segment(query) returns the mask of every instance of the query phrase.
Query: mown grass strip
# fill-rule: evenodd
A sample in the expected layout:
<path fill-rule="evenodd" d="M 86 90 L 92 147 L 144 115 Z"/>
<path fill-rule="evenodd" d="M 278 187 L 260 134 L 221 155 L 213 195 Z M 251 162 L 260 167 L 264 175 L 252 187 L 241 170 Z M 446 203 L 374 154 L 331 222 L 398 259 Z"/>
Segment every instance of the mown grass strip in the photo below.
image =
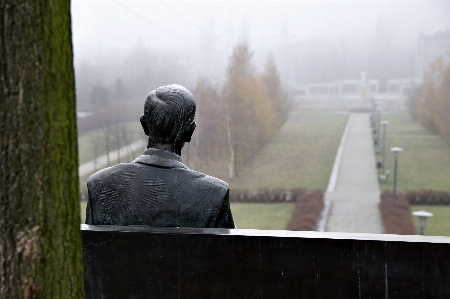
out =
<path fill-rule="evenodd" d="M 228 177 L 228 156 L 216 161 L 212 161 L 201 167 L 199 171 L 212 175 L 228 182 L 232 189 L 245 189 L 254 191 L 260 189 L 282 189 L 287 190 L 295 188 L 304 188 L 308 190 L 326 190 L 341 137 L 348 119 L 348 114 L 309 112 L 293 111 L 279 133 L 254 158 L 250 163 L 240 170 L 238 177 L 231 181 Z"/>
<path fill-rule="evenodd" d="M 434 214 L 434 216 L 428 218 L 424 232 L 425 235 L 434 236 L 450 236 L 450 206 L 438 206 L 424 205 L 426 206 L 410 205 L 411 212 L 423 210 L 430 212 Z M 419 232 L 418 225 L 418 221 L 417 217 L 411 215 L 413 221 L 416 229 L 417 233 Z"/>
<path fill-rule="evenodd" d="M 397 190 L 414 190 L 431 189 L 441 191 L 450 191 L 450 148 L 441 138 L 437 138 L 432 134 L 418 124 L 414 122 L 409 114 L 386 114 L 381 116 L 381 119 L 389 121 L 387 128 L 386 169 L 390 170 L 390 176 L 388 184 L 380 183 L 380 190 L 392 190 L 394 163 L 394 157 L 390 150 L 391 147 L 402 147 L 404 151 L 399 154 L 398 163 Z M 377 161 L 382 159 L 381 155 L 377 155 Z"/>

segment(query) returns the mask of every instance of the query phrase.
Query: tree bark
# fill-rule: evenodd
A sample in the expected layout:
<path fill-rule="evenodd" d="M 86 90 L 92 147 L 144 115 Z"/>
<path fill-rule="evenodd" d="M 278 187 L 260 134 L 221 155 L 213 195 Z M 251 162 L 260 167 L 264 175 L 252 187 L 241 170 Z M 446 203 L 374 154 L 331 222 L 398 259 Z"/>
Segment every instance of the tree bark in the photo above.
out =
<path fill-rule="evenodd" d="M 0 298 L 83 298 L 82 262 L 78 184 L 78 165 L 74 78 L 71 34 L 70 1 L 40 0 L 0 0 L 0 177 Z"/>

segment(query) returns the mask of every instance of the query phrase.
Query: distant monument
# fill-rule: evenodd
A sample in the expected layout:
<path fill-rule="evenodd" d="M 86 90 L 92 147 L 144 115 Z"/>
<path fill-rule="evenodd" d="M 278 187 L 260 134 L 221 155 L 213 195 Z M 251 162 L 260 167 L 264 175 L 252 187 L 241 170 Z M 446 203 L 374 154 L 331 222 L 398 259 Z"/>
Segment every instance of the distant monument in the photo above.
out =
<path fill-rule="evenodd" d="M 86 224 L 99 225 L 144 225 L 160 227 L 228 228 L 235 228 L 229 204 L 229 185 L 222 180 L 191 170 L 181 162 L 181 151 L 185 143 L 190 141 L 196 126 L 194 119 L 196 106 L 194 97 L 187 89 L 180 85 L 170 85 L 161 87 L 149 93 L 144 106 L 144 113 L 139 120 L 148 138 L 148 145 L 143 154 L 130 163 L 125 163 L 104 169 L 92 175 L 87 182 L 89 195 L 86 211 Z"/>
<path fill-rule="evenodd" d="M 361 99 L 362 102 L 366 102 L 369 101 L 370 97 L 370 86 L 368 81 L 366 72 L 362 71 L 360 73 L 360 82 L 359 91 Z"/>

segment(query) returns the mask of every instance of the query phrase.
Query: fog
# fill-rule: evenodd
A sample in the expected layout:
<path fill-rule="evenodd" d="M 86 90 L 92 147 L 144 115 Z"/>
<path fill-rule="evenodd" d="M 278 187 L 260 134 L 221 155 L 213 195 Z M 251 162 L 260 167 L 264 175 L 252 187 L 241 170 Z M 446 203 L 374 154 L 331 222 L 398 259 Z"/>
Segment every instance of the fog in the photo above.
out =
<path fill-rule="evenodd" d="M 448 68 L 450 54 L 436 61 L 450 46 L 450 1 L 115 1 L 90 1 L 72 0 L 72 25 L 77 102 L 80 166 L 91 165 L 91 172 L 118 162 L 131 161 L 145 145 L 138 120 L 147 94 L 159 86 L 174 83 L 182 84 L 194 93 L 197 104 L 196 121 L 198 125 L 191 141 L 183 149 L 183 162 L 190 168 L 227 181 L 230 185 L 233 216 L 239 228 L 307 230 L 408 234 L 415 233 L 408 209 L 401 225 L 397 225 L 397 214 L 393 212 L 390 192 L 393 182 L 398 182 L 398 190 L 405 191 L 402 205 L 408 208 L 407 197 L 435 199 L 440 192 L 448 192 L 450 127 L 448 97 L 449 83 L 441 79 L 450 77 Z M 274 213 L 274 205 L 257 212 L 236 203 L 274 203 L 276 197 L 280 203 L 279 212 Z M 444 224 L 430 222 L 430 234 L 439 235 L 448 234 Z M 279 190 L 287 190 L 294 197 L 312 194 L 310 199 L 294 200 L 297 204 L 286 204 L 288 194 Z M 397 162 L 389 148 L 403 148 L 397 181 Z M 89 173 L 81 175 L 80 191 L 87 196 L 86 183 Z M 427 206 L 435 215 L 448 213 L 439 206 Z M 310 219 L 321 219 L 321 226 Z M 309 201 L 312 207 L 300 206 Z M 305 216 L 301 211 L 314 211 Z M 377 208 L 380 200 L 385 208 Z"/>
<path fill-rule="evenodd" d="M 246 41 L 253 52 L 254 63 L 260 69 L 270 52 L 274 55 L 285 87 L 314 82 L 325 82 L 341 78 L 357 78 L 360 71 L 367 71 L 369 77 L 378 79 L 414 77 L 414 62 L 417 40 L 420 33 L 430 34 L 450 28 L 450 2 L 443 1 L 263 1 L 87 1 L 73 0 L 72 5 L 72 24 L 75 66 L 77 75 L 78 101 L 87 101 L 90 85 L 113 85 L 118 79 L 136 83 L 128 86 L 143 97 L 150 90 L 164 84 L 177 82 L 189 86 L 193 85 L 199 77 L 206 77 L 219 83 L 223 80 L 228 58 L 237 42 Z"/>

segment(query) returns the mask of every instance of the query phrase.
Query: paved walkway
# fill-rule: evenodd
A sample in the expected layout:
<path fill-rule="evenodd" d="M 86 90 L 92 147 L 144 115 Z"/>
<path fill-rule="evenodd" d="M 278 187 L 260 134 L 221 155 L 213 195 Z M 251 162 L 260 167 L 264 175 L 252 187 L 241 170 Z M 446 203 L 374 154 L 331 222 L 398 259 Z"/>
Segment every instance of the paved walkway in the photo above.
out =
<path fill-rule="evenodd" d="M 121 158 L 126 158 L 130 153 L 134 153 L 131 155 L 135 156 L 134 151 L 140 155 L 144 148 L 145 150 L 146 140 L 139 140 L 123 147 L 118 150 L 111 151 L 109 154 L 109 158 L 110 166 L 115 165 L 115 161 L 119 160 L 119 153 Z M 104 168 L 108 165 L 108 158 L 106 154 L 105 154 L 89 162 L 83 164 L 79 166 L 79 176 L 81 177 L 89 174 L 93 174 L 95 172 Z"/>
<path fill-rule="evenodd" d="M 325 200 L 331 202 L 331 209 L 325 231 L 332 232 L 373 233 L 382 233 L 382 226 L 378 207 L 380 190 L 379 189 L 373 143 L 371 135 L 370 119 L 368 113 L 355 113 L 350 115 L 349 122 L 340 147 L 341 149 L 336 158 L 334 175 L 330 179 L 330 185 L 325 195 Z"/>

